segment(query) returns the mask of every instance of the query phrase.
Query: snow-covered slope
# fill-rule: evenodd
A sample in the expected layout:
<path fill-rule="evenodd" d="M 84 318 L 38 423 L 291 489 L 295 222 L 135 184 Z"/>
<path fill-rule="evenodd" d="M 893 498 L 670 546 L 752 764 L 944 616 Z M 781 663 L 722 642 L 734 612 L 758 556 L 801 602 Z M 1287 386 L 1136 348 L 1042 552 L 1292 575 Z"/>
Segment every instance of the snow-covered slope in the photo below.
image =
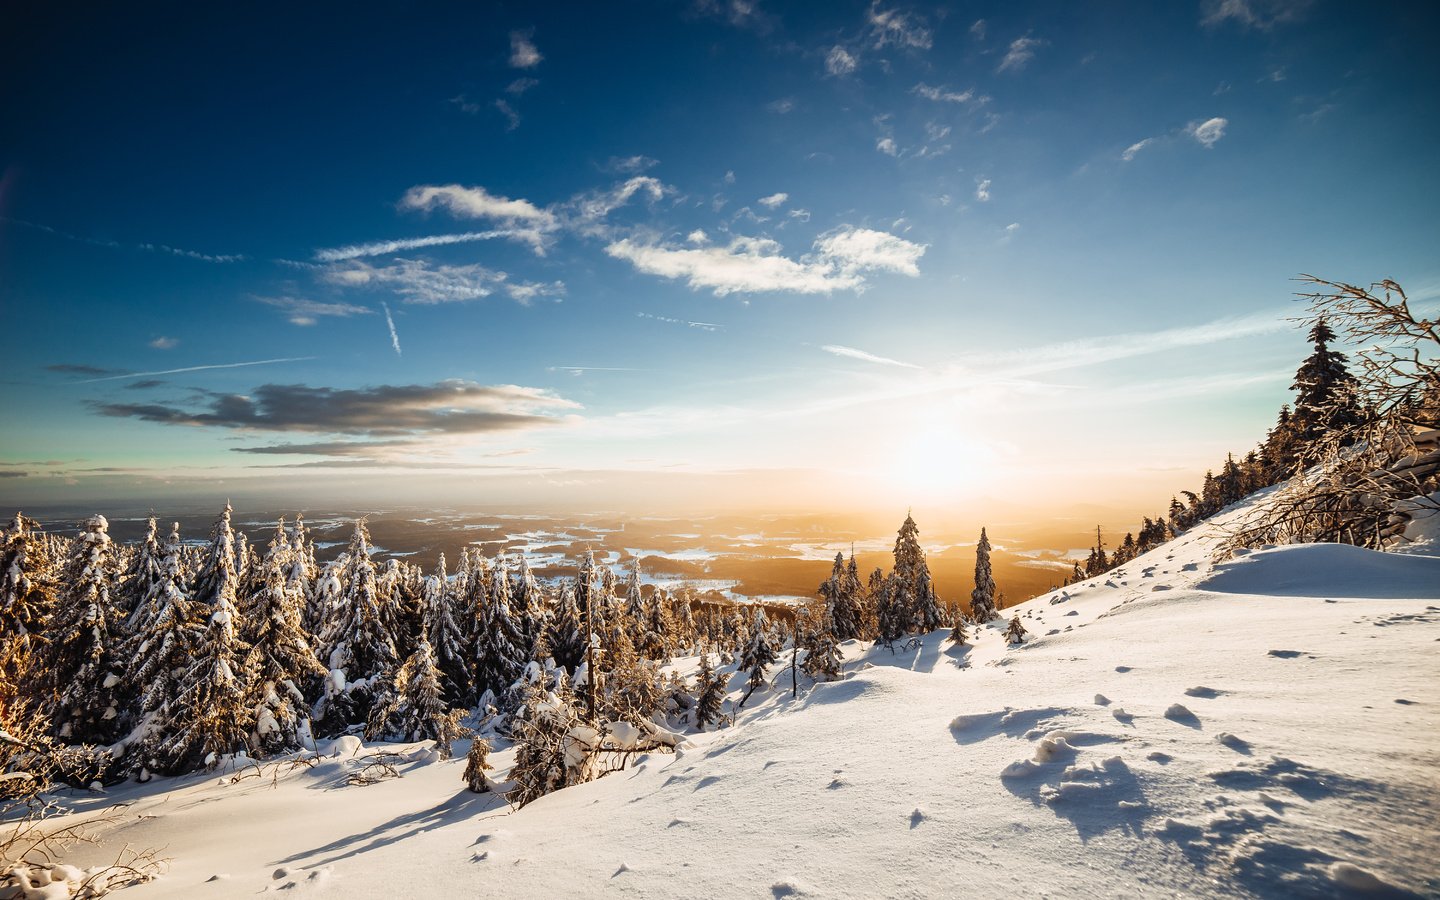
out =
<path fill-rule="evenodd" d="M 266 765 L 262 777 L 202 776 L 125 786 L 81 807 L 123 802 L 122 822 L 86 863 L 115 852 L 118 843 L 164 847 L 173 862 L 168 876 L 127 892 L 133 898 L 224 898 L 284 889 L 315 898 L 636 896 L 643 897 L 1232 896 L 1440 895 L 1440 836 L 1435 741 L 1440 732 L 1440 558 L 1386 556 L 1352 548 L 1300 546 L 1259 551 L 1216 566 L 1210 560 L 1222 518 L 1103 577 L 1015 607 L 1032 638 L 1020 648 L 1005 645 L 998 622 L 960 649 L 931 633 L 920 647 L 892 652 L 850 644 L 846 678 L 789 695 L 788 685 L 755 698 L 734 727 L 696 737 L 676 755 L 649 755 L 632 769 L 548 796 L 515 813 L 495 796 L 466 793 L 460 781 L 463 760 L 436 763 L 416 747 L 400 778 L 369 786 L 345 786 L 354 756 L 289 771 Z"/>

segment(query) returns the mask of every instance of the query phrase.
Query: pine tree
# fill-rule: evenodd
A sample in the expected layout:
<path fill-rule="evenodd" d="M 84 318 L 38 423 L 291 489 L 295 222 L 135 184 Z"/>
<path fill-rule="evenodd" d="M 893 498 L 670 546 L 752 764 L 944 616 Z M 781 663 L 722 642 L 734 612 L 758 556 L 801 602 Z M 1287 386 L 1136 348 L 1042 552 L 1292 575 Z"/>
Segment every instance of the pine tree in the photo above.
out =
<path fill-rule="evenodd" d="M 156 517 L 152 514 L 148 519 L 146 533 L 126 569 L 121 594 L 121 612 L 127 623 L 127 630 L 133 626 L 135 611 L 147 601 L 161 577 L 161 567 L 164 551 L 158 538 Z"/>
<path fill-rule="evenodd" d="M 469 655 L 466 651 L 466 636 L 455 616 L 455 595 L 447 578 L 445 555 L 441 553 L 435 573 L 426 580 L 422 603 L 422 633 L 432 648 L 441 677 L 442 690 L 450 706 L 463 705 L 471 699 L 473 687 L 470 678 Z"/>
<path fill-rule="evenodd" d="M 459 712 L 451 712 L 444 698 L 440 675 L 429 641 L 422 635 L 415 650 L 394 676 L 390 700 L 382 707 L 378 706 L 370 719 L 366 732 L 367 739 L 381 738 L 406 742 L 434 739 L 442 758 L 449 758 L 452 741 L 464 736 L 459 724 Z"/>
<path fill-rule="evenodd" d="M 573 590 L 569 583 L 561 586 L 559 597 L 547 631 L 547 642 L 557 664 L 573 674 L 583 662 L 585 651 L 585 638 L 582 631 L 582 625 Z"/>
<path fill-rule="evenodd" d="M 912 517 L 908 515 L 898 533 L 894 551 L 893 581 L 891 603 L 903 614 L 909 614 L 904 631 L 929 632 L 943 626 L 945 617 L 934 590 L 933 583 L 923 549 L 920 545 L 918 528 Z"/>
<path fill-rule="evenodd" d="M 319 661 L 303 629 L 302 620 L 304 602 L 289 574 L 293 569 L 294 546 L 286 532 L 282 517 L 263 560 L 255 567 L 253 595 L 243 617 L 242 637 L 253 647 L 246 663 L 256 689 L 253 699 L 258 746 L 268 753 L 300 748 L 308 728 L 309 707 L 302 686 L 313 683 L 325 675 L 327 670 Z"/>
<path fill-rule="evenodd" d="M 1014 644 L 1022 643 L 1027 635 L 1027 632 L 1020 620 L 1019 614 L 1013 616 L 1009 624 L 1005 633 L 1005 637 L 1009 643 Z"/>
<path fill-rule="evenodd" d="M 470 791 L 477 793 L 483 793 L 491 791 L 494 784 L 485 773 L 492 768 L 487 758 L 492 749 L 490 743 L 486 740 L 477 736 L 473 739 L 467 755 L 467 762 L 462 777 Z"/>
<path fill-rule="evenodd" d="M 35 671 L 39 661 L 35 654 L 43 631 L 53 611 L 55 600 L 49 572 L 47 544 L 36 532 L 39 524 L 17 512 L 11 526 L 0 540 L 0 705 L 8 705 L 26 684 L 41 674 Z"/>
<path fill-rule="evenodd" d="M 148 591 L 146 601 L 135 611 L 137 626 L 124 647 L 131 664 L 127 673 L 131 693 L 138 697 L 140 721 L 126 742 L 146 745 L 153 730 L 173 715 L 172 705 L 180 693 L 182 679 L 198 641 L 201 626 L 187 591 L 178 523 L 174 523 L 164 546 L 157 579 Z"/>
<path fill-rule="evenodd" d="M 534 576 L 525 553 L 521 553 L 517 572 L 513 582 L 511 605 L 512 614 L 523 637 L 522 655 L 528 660 L 538 660 L 537 650 L 545 633 L 547 621 L 545 596 Z"/>
<path fill-rule="evenodd" d="M 778 654 L 774 638 L 762 607 L 756 606 L 750 628 L 751 637 L 742 655 L 739 665 L 740 670 L 749 672 L 748 689 L 740 703 L 741 707 L 757 689 L 764 685 L 768 667 L 777 660 Z"/>
<path fill-rule="evenodd" d="M 477 671 L 476 684 L 478 690 L 491 692 L 499 699 L 524 670 L 527 654 L 522 650 L 525 640 L 511 613 L 510 604 L 510 582 L 505 562 L 502 558 L 496 561 L 489 596 L 484 600 L 477 620 L 478 630 L 475 652 Z"/>
<path fill-rule="evenodd" d="M 966 626 L 966 620 L 964 616 L 957 613 L 954 618 L 954 622 L 949 636 L 949 640 L 956 645 L 962 646 L 967 643 L 969 636 Z"/>
<path fill-rule="evenodd" d="M 73 544 L 64 566 L 61 593 L 48 633 L 50 643 L 48 676 L 55 700 L 52 718 L 56 736 L 74 743 L 107 743 L 115 738 L 121 726 L 119 692 L 123 661 L 118 649 L 123 637 L 115 595 L 118 579 L 114 546 L 108 534 L 108 523 L 102 515 L 89 518 Z"/>
<path fill-rule="evenodd" d="M 876 645 L 893 646 L 907 631 L 910 621 L 910 610 L 901 602 L 901 595 L 896 586 L 896 579 L 892 576 L 887 578 L 878 566 L 869 576 L 868 593 L 875 607 L 876 623 Z"/>
<path fill-rule="evenodd" d="M 991 547 L 986 530 L 982 526 L 982 531 L 976 547 L 975 586 L 971 596 L 971 615 L 978 624 L 985 624 L 998 618 L 995 603 L 996 586 L 993 577 L 990 555 Z M 963 637 L 959 642 L 963 644 Z"/>
<path fill-rule="evenodd" d="M 592 780 L 595 775 L 595 751 L 599 738 L 598 732 L 581 721 L 568 690 L 553 695 L 536 683 L 525 688 L 522 705 L 527 714 L 518 718 L 511 731 L 517 750 L 509 780 L 515 785 L 505 796 L 519 808 L 555 790 Z"/>
<path fill-rule="evenodd" d="M 715 671 L 709 653 L 702 653 L 698 687 L 699 697 L 694 708 L 694 720 L 697 730 L 704 731 L 709 724 L 718 722 L 723 712 L 723 705 L 726 693 L 725 686 L 726 678 Z"/>
<path fill-rule="evenodd" d="M 859 579 L 853 551 L 847 566 L 842 553 L 837 552 L 830 577 L 819 587 L 819 593 L 824 599 L 829 620 L 833 623 L 833 636 L 838 641 L 850 640 L 860 637 L 863 632 L 861 598 L 862 588 Z"/>
<path fill-rule="evenodd" d="M 323 721 L 326 731 L 338 733 L 348 725 L 366 722 L 375 702 L 375 693 L 388 683 L 399 664 L 393 636 L 387 629 L 374 564 L 370 558 L 368 533 L 362 520 L 358 520 L 338 580 L 343 588 L 330 615 L 334 616 L 322 642 L 328 650 L 326 662 L 331 671 L 324 695 L 316 705 L 315 718 Z"/>
<path fill-rule="evenodd" d="M 192 601 L 195 614 L 204 620 L 195 633 L 195 642 L 166 719 L 158 723 L 145 747 L 148 766 L 158 772 L 177 773 L 189 771 L 200 765 L 214 766 L 222 755 L 246 749 L 251 726 L 242 664 L 248 649 L 237 633 L 236 594 L 239 578 L 235 562 L 234 535 L 230 525 L 231 509 L 227 502 L 214 530 Z"/>
<path fill-rule="evenodd" d="M 1335 340 L 1335 335 L 1322 316 L 1309 331 L 1309 340 L 1314 344 L 1314 353 L 1300 364 L 1292 389 L 1297 392 L 1293 418 L 1302 450 L 1331 432 L 1351 428 L 1360 422 L 1361 418 L 1355 399 L 1356 380 L 1349 371 L 1345 354 L 1329 349 L 1328 344 Z"/>
<path fill-rule="evenodd" d="M 822 603 L 811 605 L 802 628 L 798 621 L 796 639 L 806 651 L 804 670 L 815 680 L 830 680 L 838 677 L 842 662 L 829 605 Z"/>

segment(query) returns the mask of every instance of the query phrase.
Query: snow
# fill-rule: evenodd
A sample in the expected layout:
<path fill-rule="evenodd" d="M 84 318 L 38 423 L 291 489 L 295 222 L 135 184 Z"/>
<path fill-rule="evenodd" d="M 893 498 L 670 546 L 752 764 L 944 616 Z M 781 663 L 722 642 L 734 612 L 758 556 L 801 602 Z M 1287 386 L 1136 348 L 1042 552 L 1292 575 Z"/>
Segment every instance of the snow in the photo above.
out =
<path fill-rule="evenodd" d="M 1224 516 L 1103 576 L 1004 610 L 1004 620 L 977 628 L 969 645 L 954 646 L 937 630 L 909 649 L 891 651 L 847 641 L 845 678 L 791 692 L 779 665 L 729 728 L 687 735 L 676 752 L 639 755 L 631 768 L 511 810 L 496 793 L 470 794 L 461 782 L 466 745 L 441 762 L 420 745 L 384 748 L 341 737 L 305 764 L 262 763 L 263 777 L 197 775 L 112 787 L 104 797 L 72 799 L 80 813 L 124 805 L 105 847 L 77 850 L 74 865 L 95 865 L 121 845 L 162 847 L 174 863 L 159 881 L 126 890 L 132 898 L 238 898 L 292 886 L 313 898 L 633 896 L 637 897 L 1234 896 L 1440 895 L 1440 800 L 1435 789 L 1434 740 L 1439 731 L 1440 558 L 1301 545 L 1262 550 L 1216 564 Z M 382 748 L 401 751 L 400 777 L 365 786 L 346 785 L 346 777 Z M 1031 639 L 1012 647 L 1002 637 L 1010 616 L 1018 614 Z M 490 755 L 500 782 L 514 750 Z M 675 662 L 692 677 L 696 659 Z"/>

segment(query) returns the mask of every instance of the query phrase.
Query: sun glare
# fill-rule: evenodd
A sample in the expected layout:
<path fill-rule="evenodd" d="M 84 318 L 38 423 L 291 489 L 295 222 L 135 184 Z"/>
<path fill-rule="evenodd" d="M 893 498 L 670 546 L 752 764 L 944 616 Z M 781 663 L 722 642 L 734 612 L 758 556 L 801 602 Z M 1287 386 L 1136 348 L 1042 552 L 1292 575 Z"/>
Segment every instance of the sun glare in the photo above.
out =
<path fill-rule="evenodd" d="M 905 440 L 896 450 L 887 467 L 889 485 L 906 496 L 962 495 L 977 489 L 986 478 L 986 470 L 991 470 L 998 455 L 993 447 L 976 439 L 955 423 L 930 422 L 909 433 Z"/>

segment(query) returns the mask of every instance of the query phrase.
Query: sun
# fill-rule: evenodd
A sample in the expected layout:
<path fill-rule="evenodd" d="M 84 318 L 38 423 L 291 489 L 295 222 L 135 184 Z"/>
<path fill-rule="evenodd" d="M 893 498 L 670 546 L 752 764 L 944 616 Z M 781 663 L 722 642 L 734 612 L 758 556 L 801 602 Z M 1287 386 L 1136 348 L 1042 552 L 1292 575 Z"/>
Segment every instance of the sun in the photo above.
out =
<path fill-rule="evenodd" d="M 896 446 L 887 468 L 885 478 L 891 488 L 908 496 L 955 496 L 971 493 L 993 478 L 995 463 L 999 455 L 994 448 L 956 424 L 930 421 L 904 433 L 903 442 Z"/>

